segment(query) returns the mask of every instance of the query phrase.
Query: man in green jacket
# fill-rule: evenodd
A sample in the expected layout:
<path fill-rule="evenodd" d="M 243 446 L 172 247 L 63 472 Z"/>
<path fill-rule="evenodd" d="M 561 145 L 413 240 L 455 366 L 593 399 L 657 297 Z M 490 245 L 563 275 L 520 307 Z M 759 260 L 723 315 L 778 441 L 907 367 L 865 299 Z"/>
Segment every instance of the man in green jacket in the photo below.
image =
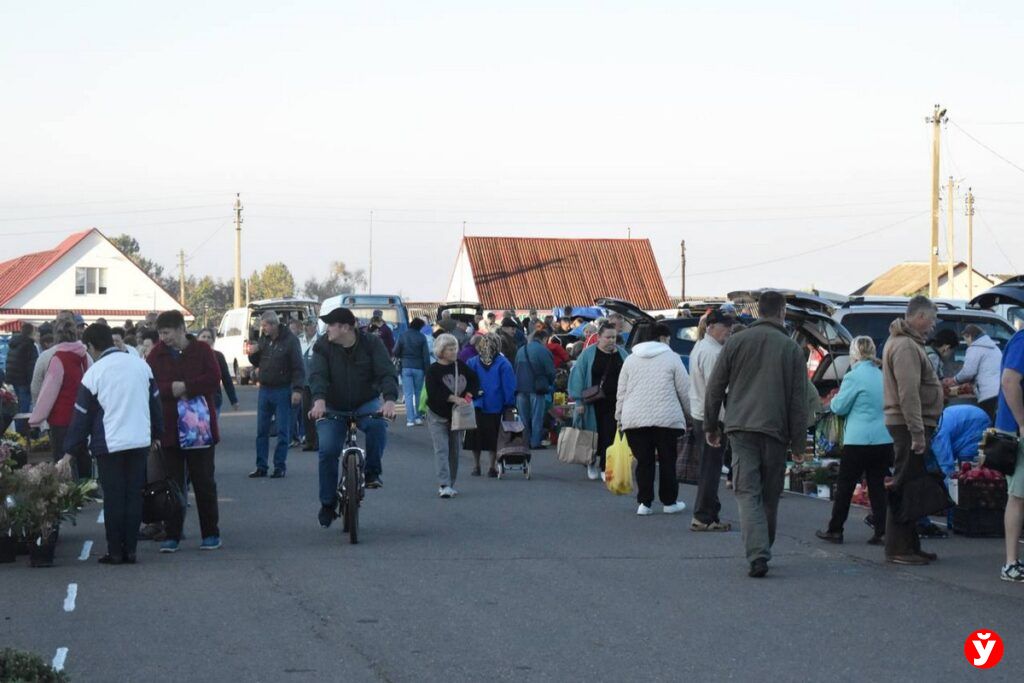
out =
<path fill-rule="evenodd" d="M 741 519 L 741 530 L 750 567 L 749 576 L 757 578 L 766 576 L 775 536 L 778 504 L 782 493 L 787 449 L 801 454 L 806 446 L 807 418 L 806 365 L 804 355 L 785 329 L 785 298 L 777 291 L 765 291 L 758 300 L 760 318 L 741 334 L 732 336 L 723 349 L 706 388 L 704 416 L 707 443 L 716 449 L 722 441 L 721 408 L 725 405 L 725 429 L 733 452 L 734 486 Z"/>

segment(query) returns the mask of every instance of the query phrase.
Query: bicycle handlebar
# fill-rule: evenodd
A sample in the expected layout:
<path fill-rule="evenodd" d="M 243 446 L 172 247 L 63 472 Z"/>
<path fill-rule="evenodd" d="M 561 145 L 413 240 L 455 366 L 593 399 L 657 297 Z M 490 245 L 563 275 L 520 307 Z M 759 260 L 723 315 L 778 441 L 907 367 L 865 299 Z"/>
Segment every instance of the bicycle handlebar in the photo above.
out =
<path fill-rule="evenodd" d="M 378 411 L 370 413 L 358 413 L 347 411 L 335 411 L 327 410 L 321 419 L 346 419 L 357 420 L 365 418 L 378 419 L 389 419 L 385 418 L 382 411 Z"/>

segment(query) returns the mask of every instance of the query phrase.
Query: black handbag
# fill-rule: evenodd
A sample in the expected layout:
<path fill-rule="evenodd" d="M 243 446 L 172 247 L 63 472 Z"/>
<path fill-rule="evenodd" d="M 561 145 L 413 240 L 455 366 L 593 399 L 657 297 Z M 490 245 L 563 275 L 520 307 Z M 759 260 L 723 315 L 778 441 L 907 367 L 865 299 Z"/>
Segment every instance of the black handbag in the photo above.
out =
<path fill-rule="evenodd" d="M 981 443 L 979 444 L 982 455 L 981 466 L 998 471 L 1005 475 L 1013 475 L 1016 469 L 1020 445 L 1019 440 L 1015 435 L 993 429 L 989 429 L 984 432 Z"/>
<path fill-rule="evenodd" d="M 186 499 L 178 483 L 171 477 L 165 475 L 164 479 L 148 483 L 142 489 L 143 506 L 142 513 L 142 521 L 146 524 L 171 521 L 179 516 L 186 505 Z M 159 445 L 155 447 L 163 469 L 166 474 L 166 467 L 164 463 L 162 450 Z"/>
<path fill-rule="evenodd" d="M 601 378 L 598 384 L 584 389 L 581 395 L 581 399 L 584 404 L 589 405 L 599 402 L 607 398 L 604 388 L 605 381 L 606 381 L 614 359 L 609 359 Z"/>
<path fill-rule="evenodd" d="M 915 477 L 904 482 L 900 488 L 890 494 L 890 502 L 894 507 L 894 515 L 898 522 L 908 524 L 930 515 L 942 513 L 955 505 L 949 495 L 944 482 L 944 477 L 936 462 L 936 471 L 932 472 L 924 469 Z M 936 459 L 930 448 L 925 455 L 925 459 Z"/>

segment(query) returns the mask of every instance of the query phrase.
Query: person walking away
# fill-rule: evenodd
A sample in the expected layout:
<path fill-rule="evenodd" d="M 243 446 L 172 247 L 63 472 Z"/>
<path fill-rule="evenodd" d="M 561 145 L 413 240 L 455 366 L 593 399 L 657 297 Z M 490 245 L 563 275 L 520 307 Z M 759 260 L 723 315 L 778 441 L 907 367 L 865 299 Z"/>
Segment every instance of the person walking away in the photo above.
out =
<path fill-rule="evenodd" d="M 447 499 L 458 494 L 454 487 L 457 479 L 462 431 L 452 431 L 452 407 L 470 405 L 479 390 L 478 378 L 470 368 L 457 360 L 458 342 L 453 335 L 444 333 L 435 340 L 434 355 L 438 360 L 429 367 L 425 377 L 428 409 L 427 420 L 436 459 L 439 487 L 438 496 Z"/>
<path fill-rule="evenodd" d="M 517 351 L 514 367 L 517 381 L 517 406 L 520 417 L 526 427 L 531 449 L 543 449 L 544 421 L 547 409 L 547 398 L 555 378 L 555 373 L 553 357 L 546 347 L 546 333 L 541 332 L 534 336 L 534 340 Z M 503 322 L 501 342 L 503 347 L 508 336 Z"/>
<path fill-rule="evenodd" d="M 963 366 L 959 372 L 951 378 L 943 380 L 943 384 L 948 386 L 973 382 L 976 386 L 976 395 L 978 404 L 989 416 L 990 420 L 994 420 L 996 415 L 1001 378 L 1002 360 L 1002 353 L 996 343 L 977 326 L 970 323 L 963 330 L 964 343 L 968 346 Z"/>
<path fill-rule="evenodd" d="M 40 354 L 36 342 L 36 327 L 30 323 L 23 323 L 20 332 L 10 340 L 6 368 L 6 376 L 7 382 L 13 385 L 18 402 L 18 413 L 30 413 L 33 401 L 31 387 L 32 374 Z M 23 436 L 28 436 L 28 419 L 19 418 L 15 421 L 16 431 Z"/>
<path fill-rule="evenodd" d="M 619 376 L 627 354 L 624 348 L 616 344 L 616 330 L 611 324 L 604 324 L 594 345 L 584 350 L 570 371 L 567 392 L 570 400 L 574 402 L 576 416 L 582 420 L 582 428 L 597 433 L 598 437 L 594 456 L 587 468 L 588 478 L 593 481 L 602 478 L 605 470 L 607 448 L 613 443 L 616 434 L 617 424 L 615 415 L 618 395 Z M 602 387 L 603 398 L 588 404 L 584 400 L 584 392 L 593 387 Z"/>
<path fill-rule="evenodd" d="M 37 400 L 29 421 L 29 427 L 38 428 L 44 420 L 49 424 L 49 435 L 53 459 L 56 463 L 67 453 L 72 454 L 72 466 L 76 479 L 92 478 L 92 460 L 86 447 L 71 449 L 65 447 L 65 438 L 74 413 L 74 406 L 83 378 L 91 363 L 87 348 L 77 337 L 77 333 L 73 321 L 61 320 L 55 325 L 55 337 L 59 341 L 58 348 L 52 356 Z"/>
<path fill-rule="evenodd" d="M 954 330 L 946 328 L 937 331 L 927 342 L 925 350 L 930 363 L 937 376 L 941 380 L 945 378 L 953 377 L 956 371 L 955 358 L 955 352 L 959 344 L 959 340 Z"/>
<path fill-rule="evenodd" d="M 925 341 L 935 325 L 937 310 L 933 302 L 925 296 L 915 296 L 910 300 L 904 318 L 894 320 L 890 327 L 890 336 L 884 348 L 882 362 L 885 424 L 893 439 L 895 452 L 894 475 L 889 488 L 897 498 L 901 494 L 905 483 L 926 472 L 925 455 L 943 409 L 943 389 L 925 349 Z M 885 529 L 885 549 L 887 562 L 905 565 L 924 565 L 936 559 L 937 555 L 923 552 L 915 521 L 901 522 L 896 519 L 897 511 L 891 503 L 887 510 Z"/>
<path fill-rule="evenodd" d="M 146 482 L 146 460 L 150 445 L 162 437 L 164 425 L 158 390 L 150 367 L 140 359 L 120 351 L 114 346 L 110 327 L 93 323 L 82 335 L 84 343 L 95 362 L 83 375 L 64 442 L 69 454 L 88 447 L 97 460 L 100 480 L 103 491 L 103 512 L 107 551 L 98 561 L 102 564 L 135 564 L 138 535 L 142 514 L 142 489 Z"/>
<path fill-rule="evenodd" d="M 223 354 L 214 348 L 216 336 L 212 328 L 204 328 L 197 335 L 197 340 L 207 345 L 213 350 L 220 372 L 220 382 L 224 392 L 219 387 L 214 395 L 215 406 L 218 418 L 222 411 L 223 401 L 225 392 L 233 411 L 239 411 L 239 401 L 230 369 Z"/>
<path fill-rule="evenodd" d="M 384 320 L 382 310 L 373 310 L 370 322 L 365 331 L 368 334 L 374 335 L 380 338 L 384 345 L 390 358 L 393 354 L 395 343 L 393 332 Z"/>
<path fill-rule="evenodd" d="M 731 525 L 720 521 L 721 505 L 718 492 L 721 479 L 724 455 L 727 443 L 714 447 L 706 443 L 704 427 L 704 409 L 707 383 L 724 346 L 731 335 L 734 319 L 718 311 L 711 311 L 707 317 L 706 334 L 694 347 L 690 355 L 690 380 L 688 397 L 693 428 L 693 443 L 699 463 L 698 484 L 690 530 L 696 532 L 725 532 L 731 530 Z"/>
<path fill-rule="evenodd" d="M 782 493 L 787 449 L 799 454 L 804 452 L 807 423 L 806 366 L 802 351 L 785 329 L 785 298 L 778 292 L 769 290 L 760 295 L 758 305 L 761 317 L 740 334 L 730 337 L 723 348 L 707 385 L 704 410 L 706 443 L 717 448 L 723 445 L 723 431 L 728 437 L 732 458 L 734 491 L 737 499 L 747 561 L 750 565 L 749 576 L 759 578 L 766 576 L 775 538 L 778 504 Z M 723 424 L 720 415 L 728 391 L 728 403 Z"/>
<path fill-rule="evenodd" d="M 685 431 L 689 384 L 688 373 L 679 356 L 669 346 L 671 331 L 660 322 L 653 327 L 654 340 L 637 344 L 632 353 L 623 363 L 619 377 L 614 418 L 624 432 L 636 461 L 638 515 L 644 516 L 653 514 L 655 465 L 658 469 L 659 497 L 665 514 L 676 514 L 686 509 L 686 504 L 678 499 L 679 486 L 675 471 L 678 437 Z M 601 331 L 601 338 L 608 336 L 610 340 L 597 343 L 613 344 L 617 336 L 615 327 L 609 324 Z"/>
<path fill-rule="evenodd" d="M 200 550 L 214 550 L 221 547 L 217 490 L 215 478 L 215 447 L 219 440 L 219 429 L 214 396 L 220 390 L 221 370 L 213 350 L 188 333 L 181 311 L 171 310 L 158 314 L 156 326 L 160 339 L 146 360 L 152 370 L 160 395 L 165 428 L 161 442 L 167 475 L 175 479 L 182 491 L 186 491 L 186 467 L 195 496 L 201 531 Z M 177 517 L 166 522 L 167 538 L 160 547 L 161 553 L 173 553 L 179 549 L 186 512 L 184 506 Z M 190 436 L 196 436 L 199 443 L 188 442 Z"/>
<path fill-rule="evenodd" d="M 1000 394 L 995 426 L 998 430 L 1024 437 L 1024 330 L 1018 331 L 1006 345 L 1003 357 Z M 1013 474 L 1007 477 L 1008 499 L 1004 515 L 1006 562 L 1001 569 L 1000 576 L 1002 580 L 1024 584 L 1024 565 L 1020 560 L 1019 540 L 1024 526 L 1024 438 L 1022 438 L 1019 445 L 1016 467 Z"/>
<path fill-rule="evenodd" d="M 485 450 L 490 453 L 489 477 L 497 477 L 497 461 L 498 437 L 503 417 L 514 409 L 516 401 L 516 375 L 511 363 L 500 352 L 500 341 L 496 335 L 490 334 L 482 337 L 478 343 L 479 354 L 465 364 L 477 377 L 480 390 L 474 401 L 477 429 L 466 431 L 464 447 L 473 453 L 474 463 L 473 476 L 481 476 L 481 453 Z"/>
<path fill-rule="evenodd" d="M 874 533 L 868 544 L 879 545 L 884 544 L 886 512 L 886 496 L 884 481 L 893 462 L 893 439 L 884 425 L 883 402 L 883 380 L 873 340 L 867 336 L 857 336 L 850 345 L 852 368 L 845 376 L 838 392 L 831 400 L 831 412 L 846 418 L 836 495 L 833 505 L 831 519 L 826 530 L 816 532 L 817 538 L 834 543 L 843 543 L 844 529 L 856 485 L 866 478 L 874 525 Z"/>
<path fill-rule="evenodd" d="M 359 414 L 357 429 L 366 435 L 365 486 L 369 489 L 382 488 L 382 458 L 387 442 L 388 420 L 395 418 L 395 402 L 398 396 L 398 386 L 395 368 L 381 340 L 360 330 L 351 309 L 338 307 L 319 318 L 327 325 L 327 332 L 315 343 L 311 363 L 310 387 L 313 401 L 310 417 L 316 422 L 319 450 L 319 496 L 321 507 L 318 518 L 322 528 L 328 528 L 335 517 L 339 479 L 339 458 L 348 435 L 346 420 L 323 419 L 329 411 Z M 381 412 L 383 419 L 370 416 Z"/>
<path fill-rule="evenodd" d="M 277 442 L 274 455 L 274 469 L 271 478 L 281 478 L 285 476 L 288 450 L 290 445 L 292 425 L 292 407 L 300 404 L 305 380 L 305 373 L 298 339 L 280 322 L 277 313 L 268 310 L 261 315 L 261 333 L 255 351 L 248 356 L 252 366 L 259 369 L 259 385 L 257 415 L 256 460 L 256 469 L 249 474 L 250 478 L 267 477 L 271 420 L 275 419 L 278 431 Z"/>
<path fill-rule="evenodd" d="M 422 319 L 415 318 L 410 324 L 408 329 L 400 335 L 395 348 L 395 356 L 401 362 L 401 374 L 406 412 L 406 427 L 419 426 L 424 425 L 424 417 L 420 415 L 418 408 L 419 398 L 423 388 L 425 373 L 430 364 L 430 352 L 427 339 L 421 332 L 425 324 Z"/>
<path fill-rule="evenodd" d="M 309 317 L 303 323 L 303 334 L 299 337 L 300 347 L 305 375 L 305 382 L 302 393 L 300 422 L 303 428 L 303 440 L 302 450 L 306 452 L 318 452 L 318 439 L 316 426 L 309 414 L 312 408 L 312 395 L 310 385 L 312 355 L 315 344 L 319 337 L 317 327 L 317 318 Z"/>

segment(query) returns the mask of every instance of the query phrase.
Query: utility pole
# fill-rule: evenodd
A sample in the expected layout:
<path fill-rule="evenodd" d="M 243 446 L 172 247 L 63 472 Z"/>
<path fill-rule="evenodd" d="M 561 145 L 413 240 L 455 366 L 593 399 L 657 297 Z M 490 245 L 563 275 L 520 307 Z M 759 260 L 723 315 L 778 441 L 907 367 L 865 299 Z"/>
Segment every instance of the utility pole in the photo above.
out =
<path fill-rule="evenodd" d="M 929 277 L 929 297 L 936 298 L 938 291 L 938 254 L 939 232 L 939 166 L 941 125 L 946 119 L 946 111 L 937 103 L 934 107 L 934 115 L 925 121 L 933 125 L 932 177 L 931 233 L 930 242 Z"/>
<path fill-rule="evenodd" d="M 627 239 L 631 239 L 631 226 L 627 226 Z"/>
<path fill-rule="evenodd" d="M 242 305 L 242 290 L 241 259 L 241 232 L 242 218 L 241 213 L 243 208 L 240 199 L 240 193 L 236 193 L 236 198 L 234 206 L 235 218 L 235 273 L 233 299 L 233 308 L 240 308 Z"/>
<path fill-rule="evenodd" d="M 369 238 L 369 264 L 368 273 L 367 292 L 369 293 L 373 291 L 373 216 L 374 212 L 370 209 Z"/>
<path fill-rule="evenodd" d="M 948 260 L 947 269 L 947 276 L 950 298 L 956 298 L 954 283 L 955 266 L 954 255 L 954 181 L 952 176 L 949 176 L 947 190 L 947 256 Z"/>
<path fill-rule="evenodd" d="M 681 301 L 685 301 L 686 295 L 686 249 L 685 240 L 681 240 L 681 262 L 680 266 L 681 280 Z"/>
<path fill-rule="evenodd" d="M 179 302 L 184 308 L 186 299 L 185 278 L 185 255 L 183 250 L 179 250 L 179 276 L 180 288 Z"/>
<path fill-rule="evenodd" d="M 966 213 L 968 225 L 968 299 L 974 299 L 974 278 L 973 255 L 973 227 L 974 205 L 974 197 L 971 188 L 968 188 L 966 199 Z"/>

